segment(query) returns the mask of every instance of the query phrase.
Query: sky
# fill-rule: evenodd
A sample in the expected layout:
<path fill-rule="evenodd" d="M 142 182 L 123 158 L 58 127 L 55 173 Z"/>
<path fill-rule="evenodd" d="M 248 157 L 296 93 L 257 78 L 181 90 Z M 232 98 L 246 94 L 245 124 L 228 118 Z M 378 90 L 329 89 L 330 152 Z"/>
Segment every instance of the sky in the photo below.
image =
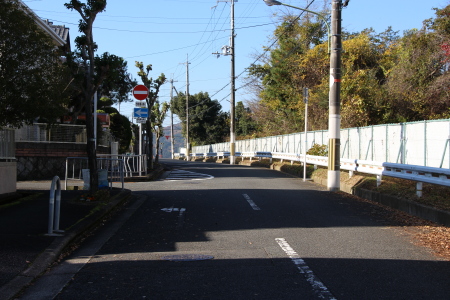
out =
<path fill-rule="evenodd" d="M 97 15 L 94 25 L 94 39 L 98 46 L 98 55 L 107 52 L 122 57 L 128 62 L 128 71 L 138 80 L 135 60 L 154 67 L 149 75 L 155 79 L 163 72 L 168 79 L 173 79 L 176 90 L 180 92 L 186 92 L 186 84 L 187 60 L 189 69 L 189 95 L 207 91 L 212 99 L 219 100 L 223 111 L 230 111 L 230 101 L 231 61 L 230 56 L 212 54 L 222 51 L 222 47 L 230 43 L 230 30 L 231 0 L 128 0 L 109 0 L 105 11 Z M 277 25 L 281 15 L 288 13 L 300 14 L 302 11 L 282 6 L 268 6 L 261 0 L 235 0 L 235 50 L 236 102 L 250 100 L 252 97 L 244 87 L 246 70 L 263 51 L 263 47 L 271 44 L 270 37 Z M 435 16 L 433 8 L 442 8 L 449 4 L 450 0 L 382 0 L 374 1 L 350 0 L 349 4 L 342 12 L 342 29 L 351 32 L 358 32 L 371 27 L 379 34 L 390 26 L 401 34 L 406 30 L 421 27 L 424 20 Z M 21 0 L 41 18 L 50 20 L 56 25 L 64 25 L 70 28 L 71 46 L 74 51 L 74 38 L 80 35 L 78 31 L 79 14 L 64 7 L 65 0 Z M 120 113 L 131 118 L 135 106 L 134 101 L 120 105 Z M 161 102 L 170 101 L 170 83 L 163 85 L 159 94 Z M 324 4 L 324 0 L 314 0 L 309 9 L 320 12 L 323 7 L 330 8 L 330 4 Z M 304 8 L 313 0 L 285 0 L 284 3 Z M 164 122 L 165 127 L 170 124 L 170 116 Z M 180 120 L 174 115 L 174 124 Z"/>

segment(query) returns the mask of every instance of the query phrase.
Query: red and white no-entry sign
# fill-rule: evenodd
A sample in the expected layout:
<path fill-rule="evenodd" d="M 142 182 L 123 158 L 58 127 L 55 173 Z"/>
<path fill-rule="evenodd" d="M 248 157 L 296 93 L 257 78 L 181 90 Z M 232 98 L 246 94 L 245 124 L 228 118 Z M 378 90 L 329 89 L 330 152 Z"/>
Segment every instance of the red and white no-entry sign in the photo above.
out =
<path fill-rule="evenodd" d="M 144 85 L 138 85 L 133 88 L 133 96 L 138 100 L 145 100 L 147 97 L 149 92 L 148 88 Z"/>

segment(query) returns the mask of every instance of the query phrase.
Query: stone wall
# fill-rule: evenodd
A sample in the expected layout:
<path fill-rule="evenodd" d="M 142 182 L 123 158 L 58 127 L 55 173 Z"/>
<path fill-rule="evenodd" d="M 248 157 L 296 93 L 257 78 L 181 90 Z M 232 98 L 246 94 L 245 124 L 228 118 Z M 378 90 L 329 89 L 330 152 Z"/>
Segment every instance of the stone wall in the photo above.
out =
<path fill-rule="evenodd" d="M 22 142 L 16 142 L 17 176 L 17 180 L 21 181 L 26 180 L 50 180 L 55 176 L 59 176 L 62 180 L 65 175 L 65 163 L 67 157 L 87 157 L 86 148 L 86 144 L 66 143 L 48 142 L 50 143 Z M 97 154 L 110 154 L 110 147 L 97 146 Z"/>

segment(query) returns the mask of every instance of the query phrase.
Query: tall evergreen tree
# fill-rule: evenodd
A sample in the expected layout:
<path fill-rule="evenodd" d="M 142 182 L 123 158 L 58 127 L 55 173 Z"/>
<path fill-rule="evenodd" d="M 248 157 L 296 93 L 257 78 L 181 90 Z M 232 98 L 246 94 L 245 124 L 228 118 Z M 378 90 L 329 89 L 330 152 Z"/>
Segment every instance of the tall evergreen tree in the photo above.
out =
<path fill-rule="evenodd" d="M 51 123 L 64 114 L 68 100 L 68 95 L 66 87 L 71 80 L 61 61 L 62 52 L 48 35 L 38 26 L 30 15 L 24 12 L 24 8 L 18 0 L 0 0 L 0 122 L 0 126 L 14 126 L 19 127 L 26 123 L 31 124 L 36 118 L 41 118 Z"/>
<path fill-rule="evenodd" d="M 229 136 L 230 127 L 228 121 L 229 117 L 227 113 L 222 112 L 220 103 L 216 100 L 212 100 L 207 92 L 201 92 L 194 95 L 189 95 L 189 136 L 190 142 L 194 145 L 199 145 L 216 143 L 225 141 L 226 136 Z M 184 93 L 180 92 L 173 100 L 173 111 L 182 121 L 182 131 L 184 136 L 186 136 L 186 98 Z"/>

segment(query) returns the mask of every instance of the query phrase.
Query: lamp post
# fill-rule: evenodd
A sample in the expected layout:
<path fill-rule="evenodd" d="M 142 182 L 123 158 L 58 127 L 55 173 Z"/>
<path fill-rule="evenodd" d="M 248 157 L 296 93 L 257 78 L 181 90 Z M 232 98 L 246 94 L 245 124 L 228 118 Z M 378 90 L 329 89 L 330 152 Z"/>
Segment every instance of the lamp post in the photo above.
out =
<path fill-rule="evenodd" d="M 342 5 L 342 0 L 332 0 L 331 29 L 324 16 L 316 12 L 286 4 L 280 2 L 275 0 L 263 0 L 268 6 L 277 5 L 282 5 L 308 12 L 315 14 L 325 22 L 328 32 L 328 44 L 330 56 L 330 80 L 329 103 L 329 121 L 328 136 L 329 140 L 328 163 L 328 170 L 327 189 L 330 191 L 338 191 L 340 187 L 340 102 L 341 65 L 341 54 L 342 50 L 341 41 L 341 9 L 348 4 L 347 0 Z"/>

